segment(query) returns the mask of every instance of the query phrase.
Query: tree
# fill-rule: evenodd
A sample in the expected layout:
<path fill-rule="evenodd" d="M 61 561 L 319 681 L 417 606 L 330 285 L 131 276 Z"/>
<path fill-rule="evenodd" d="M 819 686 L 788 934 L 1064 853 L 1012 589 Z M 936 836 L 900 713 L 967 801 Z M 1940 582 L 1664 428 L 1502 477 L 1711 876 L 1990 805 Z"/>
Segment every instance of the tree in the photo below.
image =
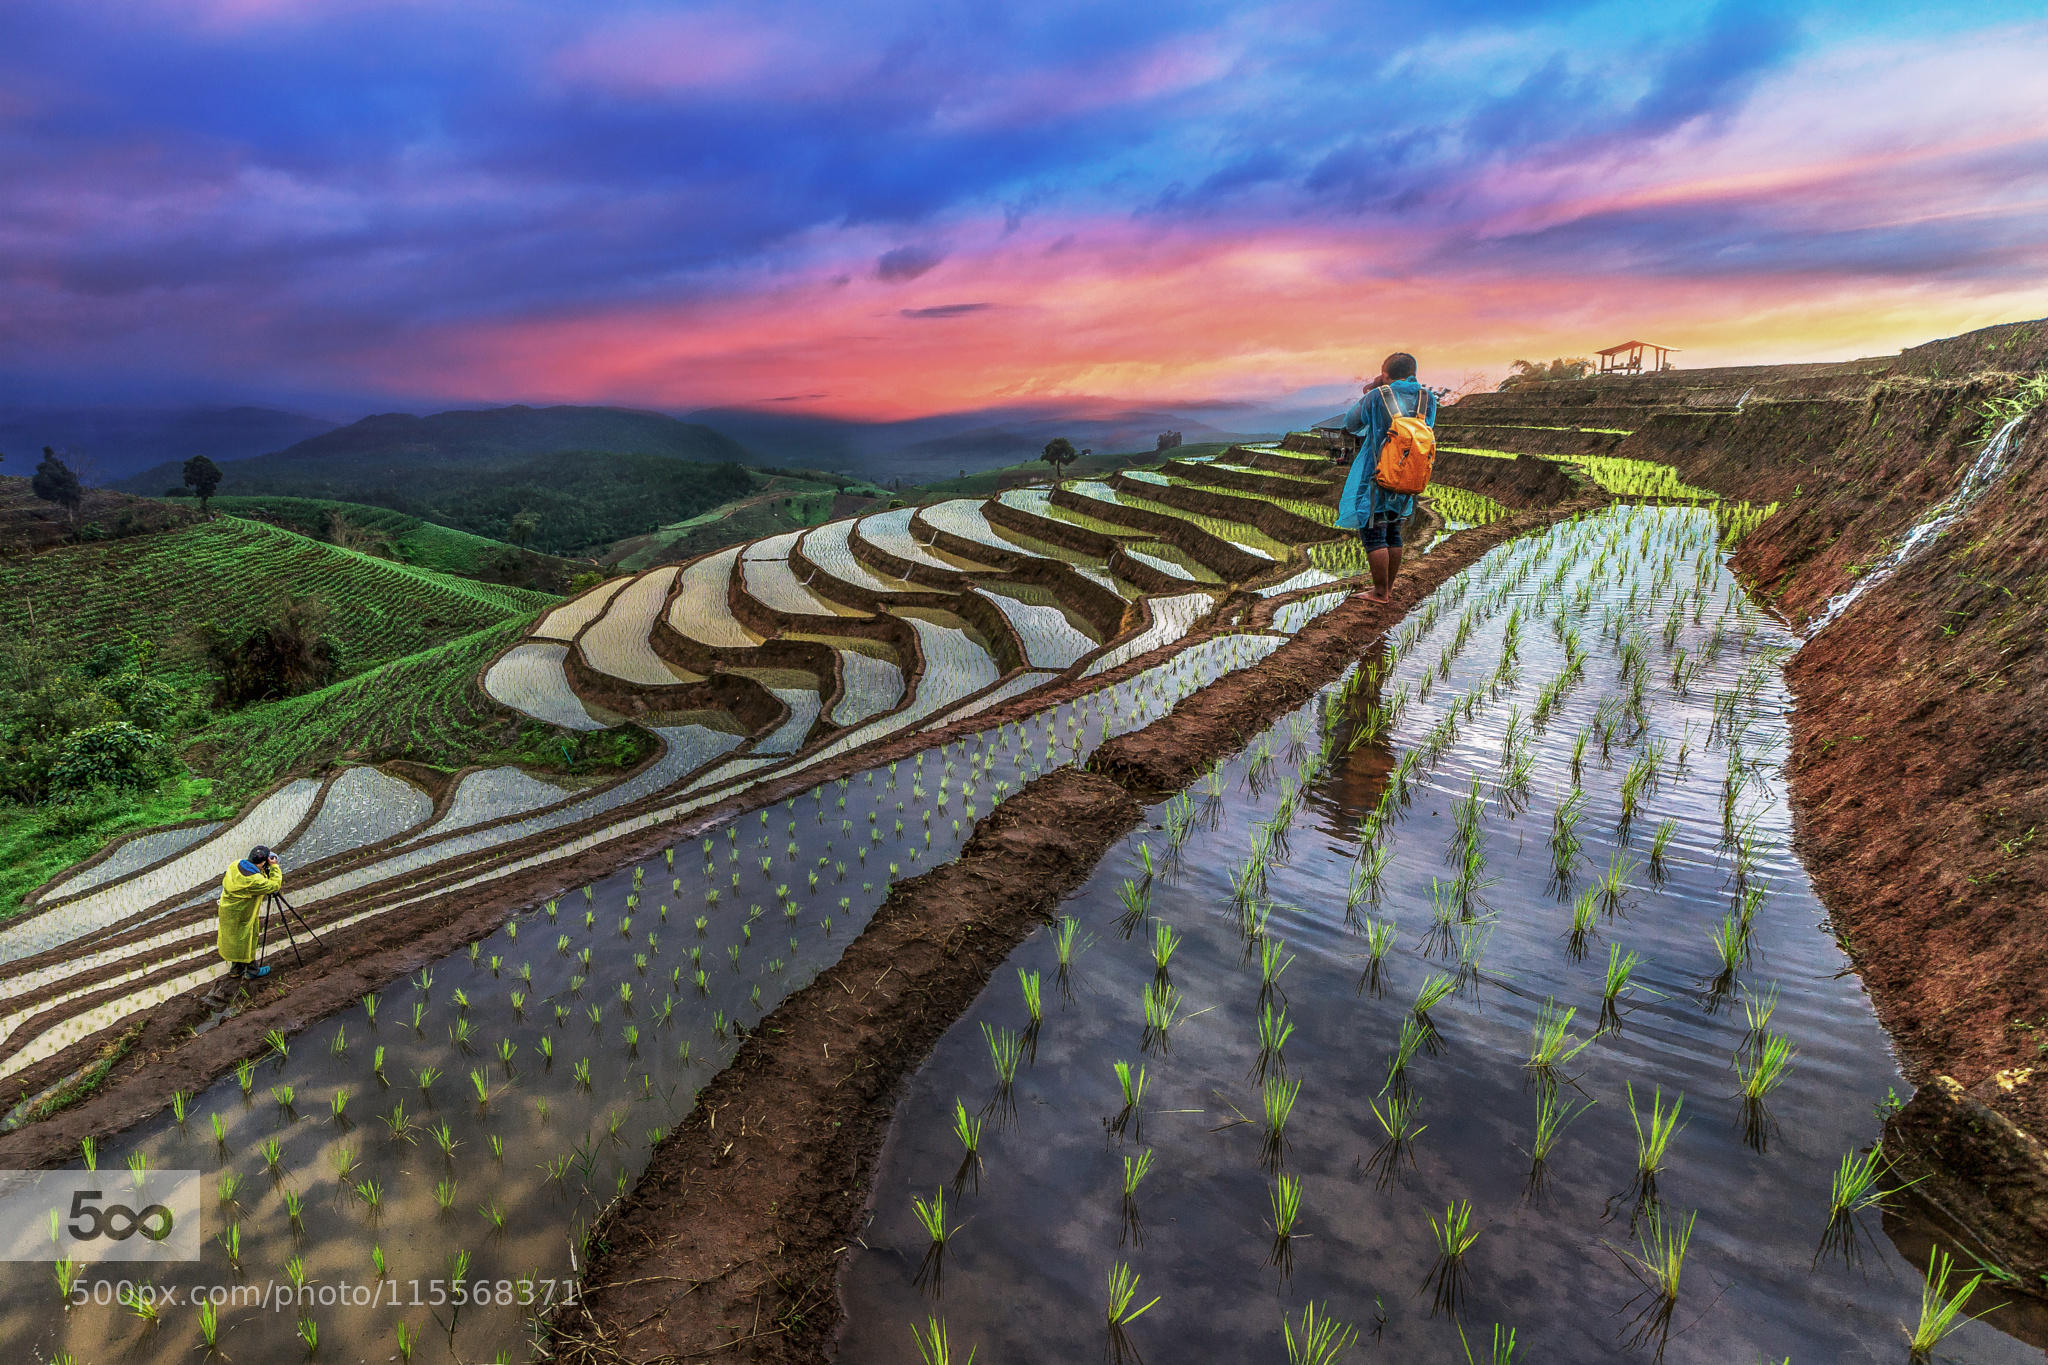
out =
<path fill-rule="evenodd" d="M 1156 442 L 1155 453 L 1179 447 L 1183 444 L 1183 437 L 1181 431 L 1167 431 L 1158 434 Z"/>
<path fill-rule="evenodd" d="M 1065 436 L 1053 437 L 1044 447 L 1040 459 L 1052 466 L 1055 481 L 1058 480 L 1064 467 L 1074 462 L 1078 457 L 1075 447 Z"/>
<path fill-rule="evenodd" d="M 44 446 L 42 459 L 31 480 L 32 491 L 37 498 L 61 506 L 67 511 L 75 539 L 85 490 L 76 473 L 50 447 Z"/>
<path fill-rule="evenodd" d="M 74 731 L 64 741 L 49 776 L 50 791 L 61 798 L 76 795 L 97 787 L 136 789 L 152 786 L 177 767 L 169 743 L 160 736 L 121 719 Z"/>
<path fill-rule="evenodd" d="M 507 527 L 506 537 L 512 545 L 523 550 L 539 529 L 539 519 L 532 511 L 522 510 L 511 519 Z"/>
<path fill-rule="evenodd" d="M 1518 359 L 1511 362 L 1510 373 L 1498 387 L 1502 391 L 1528 383 L 1549 380 L 1574 380 L 1586 377 L 1594 368 L 1593 361 L 1583 357 L 1565 358 L 1559 357 L 1547 363 Z"/>
<path fill-rule="evenodd" d="M 185 462 L 183 468 L 183 482 L 199 499 L 202 512 L 208 510 L 208 503 L 222 481 L 223 471 L 209 458 L 203 455 L 195 455 Z"/>

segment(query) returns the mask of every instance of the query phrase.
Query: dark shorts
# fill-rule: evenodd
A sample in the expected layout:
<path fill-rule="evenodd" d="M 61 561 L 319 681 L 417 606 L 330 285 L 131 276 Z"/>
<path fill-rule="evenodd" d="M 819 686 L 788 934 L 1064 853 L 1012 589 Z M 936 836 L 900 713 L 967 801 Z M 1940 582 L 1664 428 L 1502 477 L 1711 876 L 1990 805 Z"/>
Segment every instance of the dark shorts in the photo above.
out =
<path fill-rule="evenodd" d="M 1389 514 L 1381 514 L 1369 518 L 1367 525 L 1357 532 L 1363 548 L 1369 552 L 1382 549 L 1403 547 L 1402 518 Z"/>

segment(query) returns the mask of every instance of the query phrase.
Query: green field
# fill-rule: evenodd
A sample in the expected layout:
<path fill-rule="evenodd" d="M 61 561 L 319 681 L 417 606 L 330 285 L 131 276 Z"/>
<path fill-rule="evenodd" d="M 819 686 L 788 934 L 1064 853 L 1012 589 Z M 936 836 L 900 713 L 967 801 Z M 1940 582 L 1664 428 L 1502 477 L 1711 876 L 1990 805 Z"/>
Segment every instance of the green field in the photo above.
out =
<path fill-rule="evenodd" d="M 180 529 L 0 561 L 0 634 L 38 637 L 58 664 L 86 659 L 105 644 L 136 640 L 154 646 L 163 677 L 181 687 L 202 685 L 208 674 L 194 634 L 209 625 L 237 638 L 273 614 L 288 594 L 318 600 L 328 608 L 327 630 L 340 648 L 343 673 L 357 672 L 535 610 L 555 600 L 544 594 L 445 575 L 315 541 L 262 523 L 221 517 Z"/>
<path fill-rule="evenodd" d="M 370 505 L 329 499 L 276 496 L 216 497 L 210 505 L 218 511 L 288 529 L 309 537 L 362 550 L 411 566 L 459 576 L 501 582 L 538 580 L 559 586 L 588 565 L 520 549 L 507 543 L 446 526 L 407 513 Z"/>
<path fill-rule="evenodd" d="M 863 481 L 811 471 L 763 471 L 752 471 L 759 481 L 753 490 L 692 517 L 617 542 L 603 560 L 609 570 L 635 572 L 660 564 L 689 559 L 729 545 L 831 520 L 834 503 L 842 494 L 876 499 L 874 507 L 884 507 L 891 493 Z"/>
<path fill-rule="evenodd" d="M 541 742 L 519 718 L 496 709 L 474 691 L 475 668 L 557 598 L 525 589 L 482 583 L 328 544 L 259 522 L 221 515 L 181 528 L 0 559 L 0 907 L 12 908 L 24 893 L 121 832 L 203 816 L 226 818 L 250 795 L 289 771 L 311 771 L 344 754 L 401 755 L 449 766 L 489 753 L 517 753 L 552 768 L 604 767 L 638 755 L 640 739 L 611 740 L 611 751 Z M 336 682 L 316 693 L 232 710 L 217 709 L 206 634 L 238 644 L 256 627 L 274 622 L 289 596 L 324 607 L 319 633 L 333 647 Z M 80 733 L 114 723 L 144 731 L 157 760 L 126 783 L 71 789 L 58 778 L 63 754 Z"/>
<path fill-rule="evenodd" d="M 477 681 L 486 663 L 521 637 L 529 618 L 520 617 L 461 637 L 311 693 L 253 706 L 223 716 L 193 736 L 193 757 L 216 778 L 216 790 L 241 800 L 289 773 L 317 772 L 336 759 L 375 761 L 401 757 L 449 771 L 465 766 L 513 763 L 552 771 L 601 772 L 638 762 L 652 744 L 642 731 L 632 728 L 573 736 L 503 709 L 484 696 Z"/>

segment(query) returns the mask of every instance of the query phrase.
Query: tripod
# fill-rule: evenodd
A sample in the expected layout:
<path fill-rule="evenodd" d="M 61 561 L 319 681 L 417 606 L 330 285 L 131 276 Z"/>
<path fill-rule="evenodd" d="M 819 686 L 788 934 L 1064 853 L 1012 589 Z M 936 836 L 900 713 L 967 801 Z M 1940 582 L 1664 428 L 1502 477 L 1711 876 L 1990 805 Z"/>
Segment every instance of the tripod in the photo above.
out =
<path fill-rule="evenodd" d="M 296 941 L 293 924 L 316 944 L 322 940 L 281 892 L 273 892 L 266 896 L 263 904 L 257 961 L 262 962 L 267 955 L 267 942 L 273 923 L 281 929 L 294 955 L 295 963 L 303 965 L 303 958 Z"/>

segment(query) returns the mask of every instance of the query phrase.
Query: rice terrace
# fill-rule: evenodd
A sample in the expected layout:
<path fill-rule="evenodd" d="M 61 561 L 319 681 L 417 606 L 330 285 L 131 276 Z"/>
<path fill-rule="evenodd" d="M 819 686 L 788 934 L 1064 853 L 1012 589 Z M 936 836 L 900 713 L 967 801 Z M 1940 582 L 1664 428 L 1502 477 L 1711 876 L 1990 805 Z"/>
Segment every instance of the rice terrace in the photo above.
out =
<path fill-rule="evenodd" d="M 1957 18 L 1939 58 L 1896 37 L 1898 16 L 1674 7 L 1669 16 L 1454 15 L 1428 42 L 1297 32 L 1295 15 L 804 9 L 800 25 L 722 8 L 341 7 L 200 1 L 123 16 L 34 3 L 1 22 L 0 162 L 24 188 L 0 216 L 0 1218 L 0 1358 L 10 1362 L 736 1362 L 945 1365 L 1021 1362 L 2023 1362 L 2048 1350 L 2048 352 L 2039 286 L 2040 97 L 2038 16 Z"/>

